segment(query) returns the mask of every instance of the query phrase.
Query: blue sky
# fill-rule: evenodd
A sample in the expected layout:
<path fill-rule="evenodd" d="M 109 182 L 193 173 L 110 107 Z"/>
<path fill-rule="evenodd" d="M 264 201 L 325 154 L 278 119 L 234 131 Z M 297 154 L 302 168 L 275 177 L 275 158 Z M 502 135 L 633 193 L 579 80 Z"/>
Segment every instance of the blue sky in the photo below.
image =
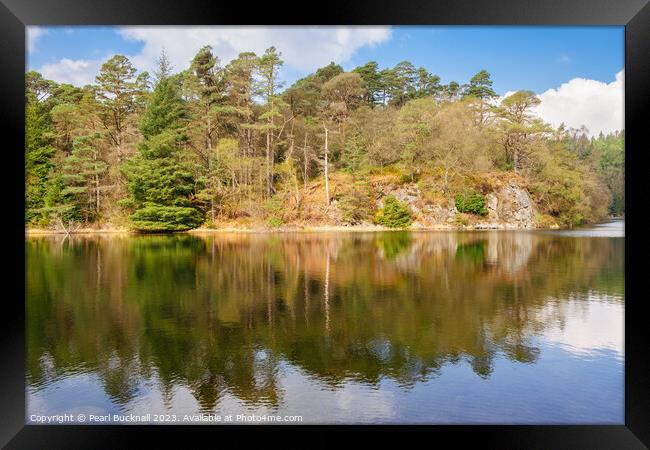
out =
<path fill-rule="evenodd" d="M 371 48 L 361 48 L 351 60 L 353 66 L 368 60 L 377 60 L 380 64 L 392 66 L 403 60 L 409 60 L 441 76 L 444 82 L 454 81 L 465 82 L 476 72 L 485 69 L 491 72 L 495 90 L 500 94 L 513 90 L 528 89 L 539 93 L 576 77 L 594 79 L 606 82 L 612 81 L 616 73 L 624 68 L 624 31 L 622 27 L 537 27 L 418 27 L 408 27 L 396 29 L 391 43 Z"/>
<path fill-rule="evenodd" d="M 422 27 L 403 26 L 399 27 L 90 27 L 30 27 L 28 34 L 28 69 L 39 70 L 48 78 L 61 82 L 84 84 L 92 81 L 101 63 L 113 54 L 118 53 L 128 56 L 139 70 L 152 70 L 159 52 L 164 46 L 177 70 L 184 69 L 200 46 L 210 44 L 225 63 L 242 51 L 260 52 L 273 44 L 283 53 L 284 65 L 282 75 L 288 84 L 333 60 L 349 70 L 370 60 L 377 61 L 381 67 L 391 67 L 405 59 L 440 76 L 444 84 L 452 80 L 464 83 L 478 70 L 486 69 L 491 73 L 495 89 L 499 95 L 522 89 L 529 89 L 540 95 L 550 90 L 559 90 L 579 80 L 592 80 L 591 88 L 611 90 L 615 87 L 622 92 L 622 70 L 624 66 L 624 28 L 619 26 L 603 27 L 527 27 L 449 26 Z M 586 87 L 576 85 L 571 93 L 580 92 Z M 603 124 L 595 123 L 597 127 L 608 128 Z"/>

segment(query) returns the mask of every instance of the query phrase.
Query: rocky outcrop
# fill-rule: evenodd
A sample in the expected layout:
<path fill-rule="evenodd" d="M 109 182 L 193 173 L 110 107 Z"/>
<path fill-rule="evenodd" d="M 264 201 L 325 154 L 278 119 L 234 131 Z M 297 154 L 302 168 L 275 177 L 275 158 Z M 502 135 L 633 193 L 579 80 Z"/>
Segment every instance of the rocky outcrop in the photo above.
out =
<path fill-rule="evenodd" d="M 485 194 L 488 214 L 484 217 L 466 215 L 464 219 L 459 221 L 459 215 L 452 198 L 433 203 L 425 201 L 423 194 L 417 184 L 392 185 L 386 184 L 375 186 L 377 197 L 377 207 L 382 208 L 382 199 L 388 195 L 393 195 L 400 201 L 408 204 L 415 218 L 414 228 L 443 227 L 455 227 L 460 223 L 464 223 L 466 228 L 483 229 L 529 229 L 535 227 L 535 208 L 534 203 L 526 189 L 515 181 L 509 180 L 499 184 L 493 191 Z M 470 222 L 465 223 L 468 217 Z"/>
<path fill-rule="evenodd" d="M 486 194 L 486 209 L 489 211 L 486 217 L 478 220 L 471 226 L 476 229 L 530 229 L 535 227 L 535 221 L 534 204 L 529 194 L 524 188 L 513 182 L 509 182 L 494 192 Z"/>
<path fill-rule="evenodd" d="M 527 191 L 513 182 L 509 182 L 498 192 L 497 196 L 496 208 L 497 220 L 504 222 L 518 228 L 534 228 L 534 204 Z"/>

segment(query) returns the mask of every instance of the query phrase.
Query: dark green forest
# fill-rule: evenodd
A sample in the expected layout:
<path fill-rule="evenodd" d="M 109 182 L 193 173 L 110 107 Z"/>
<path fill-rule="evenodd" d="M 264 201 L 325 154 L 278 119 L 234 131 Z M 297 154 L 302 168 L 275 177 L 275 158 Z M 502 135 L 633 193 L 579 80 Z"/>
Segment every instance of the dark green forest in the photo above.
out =
<path fill-rule="evenodd" d="M 494 179 L 511 176 L 526 188 L 536 205 L 538 227 L 554 222 L 564 227 L 596 222 L 609 215 L 624 215 L 624 131 L 590 138 L 588 130 L 549 126 L 533 113 L 540 100 L 532 91 L 519 91 L 498 102 L 489 72 L 482 70 L 465 83 L 442 84 L 440 77 L 407 61 L 383 69 L 372 61 L 349 72 L 333 62 L 288 86 L 278 76 L 283 63 L 281 53 L 271 46 L 262 56 L 247 51 L 224 66 L 208 45 L 196 54 L 189 66 L 177 72 L 163 52 L 155 73 L 139 72 L 125 56 L 115 55 L 103 64 L 94 84 L 81 87 L 56 83 L 33 71 L 26 73 L 25 220 L 28 227 L 59 228 L 112 226 L 144 231 L 178 231 L 201 227 L 219 228 L 222 223 L 259 224 L 270 227 L 294 224 L 343 224 L 380 223 L 394 213 L 403 227 L 418 218 L 401 215 L 399 202 L 387 201 L 393 211 L 378 210 L 372 183 L 387 177 L 399 184 L 418 186 L 426 202 L 446 204 L 459 198 L 480 199 Z M 482 214 L 480 202 L 469 213 Z"/>

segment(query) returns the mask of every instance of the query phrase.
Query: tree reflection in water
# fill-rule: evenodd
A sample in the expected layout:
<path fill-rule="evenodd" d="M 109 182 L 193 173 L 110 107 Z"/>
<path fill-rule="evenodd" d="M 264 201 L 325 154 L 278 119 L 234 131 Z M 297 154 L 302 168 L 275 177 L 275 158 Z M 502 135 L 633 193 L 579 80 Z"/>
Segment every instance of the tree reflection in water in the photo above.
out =
<path fill-rule="evenodd" d="M 623 302 L 623 239 L 568 238 L 524 232 L 442 233 L 286 234 L 218 234 L 202 238 L 192 235 L 43 238 L 31 238 L 26 242 L 28 383 L 36 391 L 70 374 L 90 372 L 98 375 L 108 396 L 118 405 L 126 405 L 137 395 L 140 381 L 156 379 L 164 398 L 170 401 L 176 386 L 188 387 L 206 412 L 215 408 L 226 391 L 252 405 L 276 406 L 282 402 L 279 374 L 284 360 L 333 389 L 348 380 L 375 386 L 386 376 L 406 389 L 437 375 L 446 364 L 469 363 L 477 376 L 489 378 L 498 354 L 522 364 L 534 364 L 541 353 L 532 339 L 548 326 L 564 322 L 562 303 L 569 298 L 596 292 L 616 295 Z"/>

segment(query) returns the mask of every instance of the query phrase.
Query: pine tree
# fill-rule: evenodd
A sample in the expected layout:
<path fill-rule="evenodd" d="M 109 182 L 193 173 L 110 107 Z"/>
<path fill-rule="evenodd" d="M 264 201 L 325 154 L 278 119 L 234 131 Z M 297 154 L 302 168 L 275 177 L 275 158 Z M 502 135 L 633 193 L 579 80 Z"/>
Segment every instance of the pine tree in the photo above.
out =
<path fill-rule="evenodd" d="M 129 218 L 135 230 L 148 232 L 181 231 L 197 227 L 204 221 L 203 213 L 194 205 L 194 197 L 197 186 L 192 166 L 187 159 L 183 148 L 184 136 L 182 127 L 185 111 L 180 96 L 177 78 L 162 75 L 158 80 L 140 124 L 140 129 L 144 139 L 139 146 L 139 152 L 122 167 L 128 181 L 129 197 L 120 203 L 134 210 Z"/>
<path fill-rule="evenodd" d="M 25 130 L 25 219 L 28 223 L 45 218 L 38 211 L 45 205 L 44 200 L 46 192 L 46 182 L 48 174 L 53 166 L 52 160 L 55 150 L 47 141 L 45 137 L 50 130 L 47 114 L 43 112 L 38 103 L 35 96 L 30 96 L 26 105 Z"/>
<path fill-rule="evenodd" d="M 143 101 L 141 89 L 146 88 L 148 83 L 145 76 L 141 74 L 140 78 L 135 78 L 136 70 L 125 56 L 115 55 L 103 64 L 99 73 L 96 78 L 98 84 L 97 93 L 100 106 L 100 117 L 114 149 L 118 162 L 122 161 L 126 154 L 126 138 L 129 133 L 129 120 L 133 114 L 137 112 L 138 103 Z"/>
<path fill-rule="evenodd" d="M 99 151 L 96 147 L 96 142 L 101 136 L 96 134 L 75 138 L 71 154 L 65 158 L 61 166 L 61 176 L 63 187 L 61 194 L 66 198 L 68 203 L 74 204 L 86 223 L 96 219 L 99 214 L 101 205 L 101 180 L 109 165 L 100 158 Z"/>
<path fill-rule="evenodd" d="M 475 97 L 484 100 L 489 100 L 498 96 L 492 88 L 493 83 L 488 72 L 485 70 L 481 70 L 472 77 L 462 97 Z"/>
<path fill-rule="evenodd" d="M 94 134 L 75 138 L 70 154 L 62 158 L 50 173 L 45 185 L 44 206 L 38 211 L 55 221 L 67 232 L 73 222 L 90 223 L 98 219 L 101 203 L 100 199 L 102 188 L 101 181 L 109 166 L 99 156 L 99 151 L 96 147 L 101 135 Z"/>
<path fill-rule="evenodd" d="M 366 154 L 365 147 L 362 136 L 360 134 L 357 130 L 353 130 L 350 135 L 346 140 L 342 157 L 342 162 L 345 169 L 351 173 L 353 177 L 353 181 L 356 181 L 356 177 L 365 164 Z"/>
<path fill-rule="evenodd" d="M 207 195 L 208 191 L 214 194 L 217 190 L 215 172 L 219 163 L 214 146 L 220 129 L 224 128 L 225 120 L 225 115 L 237 113 L 237 108 L 225 105 L 226 95 L 225 71 L 220 67 L 218 58 L 213 54 L 211 46 L 205 46 L 194 56 L 189 71 L 185 74 L 184 87 L 186 92 L 193 99 L 188 108 L 190 115 L 190 127 L 193 134 L 198 136 L 198 143 L 194 146 L 203 167 L 203 175 L 208 184 L 207 188 L 203 193 L 202 198 L 208 202 L 211 222 L 215 221 L 216 207 L 216 197 Z"/>
<path fill-rule="evenodd" d="M 274 145 L 274 141 L 277 137 L 274 133 L 279 127 L 276 123 L 277 118 L 281 115 L 280 109 L 285 105 L 284 101 L 276 95 L 278 89 L 282 87 L 282 83 L 279 80 L 279 70 L 283 63 L 280 58 L 281 54 L 273 47 L 269 47 L 258 61 L 257 71 L 259 76 L 259 81 L 257 93 L 263 97 L 266 103 L 266 111 L 259 116 L 260 122 L 256 127 L 266 135 L 266 185 L 267 197 L 269 198 L 274 194 L 273 177 L 273 169 L 275 158 Z"/>

